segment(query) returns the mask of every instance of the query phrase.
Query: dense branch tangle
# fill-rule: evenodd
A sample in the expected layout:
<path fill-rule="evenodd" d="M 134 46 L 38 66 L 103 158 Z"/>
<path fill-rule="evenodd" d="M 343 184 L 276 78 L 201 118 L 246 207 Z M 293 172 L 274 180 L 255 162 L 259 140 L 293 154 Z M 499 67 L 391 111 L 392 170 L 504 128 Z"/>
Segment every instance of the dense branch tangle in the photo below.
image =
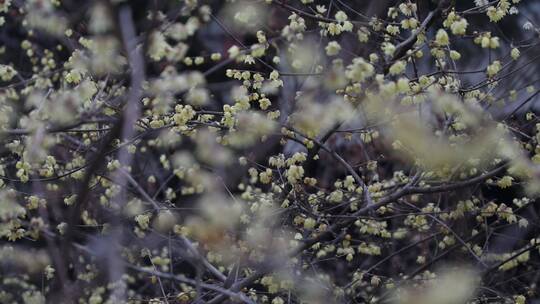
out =
<path fill-rule="evenodd" d="M 14 1 L 0 1 L 0 40 L 4 49 L 0 56 L 0 135 L 3 141 L 0 158 L 0 302 L 163 303 L 224 303 L 232 300 L 247 303 L 379 303 L 394 299 L 400 303 L 523 302 L 534 299 L 538 264 L 538 208 L 535 203 L 540 181 L 537 117 L 532 106 L 537 99 L 538 29 L 532 19 L 524 27 L 519 19 L 535 15 L 535 7 L 515 0 L 485 1 L 309 1 L 85 1 Z M 455 294 L 440 293 L 441 286 L 454 285 Z"/>

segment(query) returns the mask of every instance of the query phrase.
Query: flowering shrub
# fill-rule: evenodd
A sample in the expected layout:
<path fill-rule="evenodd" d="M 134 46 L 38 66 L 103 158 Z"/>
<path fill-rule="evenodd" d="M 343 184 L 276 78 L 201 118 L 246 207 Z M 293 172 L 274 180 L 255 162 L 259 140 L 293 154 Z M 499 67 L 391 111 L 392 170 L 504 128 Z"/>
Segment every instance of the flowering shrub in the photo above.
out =
<path fill-rule="evenodd" d="M 538 3 L 531 0 L 464 1 L 232 0 L 223 1 L 183 0 L 130 1 L 122 0 L 0 0 L 0 251 L 0 303 L 451 303 L 529 303 L 539 299 L 537 292 L 540 235 L 537 199 L 540 192 L 540 122 L 536 112 L 540 35 Z"/>

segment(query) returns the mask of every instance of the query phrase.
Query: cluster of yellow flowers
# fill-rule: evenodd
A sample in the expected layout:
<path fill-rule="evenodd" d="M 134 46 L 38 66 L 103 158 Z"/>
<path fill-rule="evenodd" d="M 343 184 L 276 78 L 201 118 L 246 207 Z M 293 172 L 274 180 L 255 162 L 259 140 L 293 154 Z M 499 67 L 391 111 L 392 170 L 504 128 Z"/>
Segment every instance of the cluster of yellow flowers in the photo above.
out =
<path fill-rule="evenodd" d="M 414 303 L 461 303 L 456 297 L 441 298 L 439 284 L 455 285 L 455 280 L 431 271 L 449 255 L 499 273 L 494 278 L 512 282 L 512 271 L 523 271 L 526 281 L 538 258 L 532 251 L 537 242 L 523 238 L 510 247 L 520 249 L 493 254 L 491 235 L 507 235 L 499 228 L 510 226 L 528 233 L 538 224 L 528 211 L 538 190 L 540 154 L 540 122 L 531 109 L 521 121 L 522 111 L 538 95 L 536 80 L 527 78 L 538 36 L 514 40 L 498 22 L 510 15 L 520 14 L 519 0 L 478 1 L 457 5 L 445 0 L 430 10 L 414 1 L 397 1 L 379 11 L 368 1 L 219 1 L 210 5 L 195 0 L 149 4 L 139 11 L 130 1 L 89 1 L 82 9 L 61 1 L 0 1 L 0 24 L 6 45 L 0 46 L 0 136 L 5 143 L 0 155 L 0 243 L 0 302 L 44 303 L 57 294 L 53 286 L 74 286 L 80 289 L 74 303 L 112 303 L 128 297 L 132 303 L 193 302 L 223 302 L 229 297 L 248 303 L 384 302 L 394 291 L 399 302 Z M 47 258 L 30 267 L 3 248 L 10 241 L 17 252 L 47 244 Z M 501 287 L 501 301 L 523 304 L 532 287 Z M 433 291 L 409 293 L 409 282 Z M 460 297 L 472 296 L 469 289 L 458 284 Z M 524 190 L 526 197 L 514 198 L 514 193 Z M 67 255 L 59 260 L 57 246 Z M 105 271 L 102 262 L 115 267 Z"/>

